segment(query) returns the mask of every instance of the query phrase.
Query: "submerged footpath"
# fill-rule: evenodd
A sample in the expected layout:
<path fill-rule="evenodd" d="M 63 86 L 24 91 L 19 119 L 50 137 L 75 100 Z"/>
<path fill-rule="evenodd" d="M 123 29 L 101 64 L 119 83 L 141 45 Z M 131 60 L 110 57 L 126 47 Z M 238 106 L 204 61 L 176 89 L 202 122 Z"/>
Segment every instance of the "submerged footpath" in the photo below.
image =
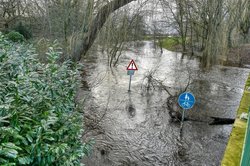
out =
<path fill-rule="evenodd" d="M 241 100 L 240 105 L 237 112 L 237 116 L 235 120 L 235 122 L 233 126 L 232 132 L 231 132 L 227 147 L 226 148 L 223 159 L 221 163 L 221 166 L 239 166 L 241 161 L 242 154 L 246 131 L 247 125 L 247 120 L 245 120 L 239 117 L 244 113 L 248 113 L 250 108 L 250 73 L 246 83 L 242 99 Z"/>

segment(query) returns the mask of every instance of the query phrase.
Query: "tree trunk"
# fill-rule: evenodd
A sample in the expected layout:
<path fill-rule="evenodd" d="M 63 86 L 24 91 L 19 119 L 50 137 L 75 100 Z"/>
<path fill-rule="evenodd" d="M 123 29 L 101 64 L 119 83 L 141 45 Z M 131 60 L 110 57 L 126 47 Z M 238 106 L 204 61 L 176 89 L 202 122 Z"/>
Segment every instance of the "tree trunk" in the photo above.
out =
<path fill-rule="evenodd" d="M 110 14 L 116 10 L 135 0 L 113 0 L 101 8 L 98 12 L 96 16 L 90 24 L 88 28 L 88 32 L 85 34 L 83 36 L 77 43 L 77 44 L 74 50 L 73 49 L 72 57 L 73 61 L 80 61 L 83 54 L 84 55 L 85 55 L 93 44 L 97 36 L 99 31 L 100 31 Z"/>

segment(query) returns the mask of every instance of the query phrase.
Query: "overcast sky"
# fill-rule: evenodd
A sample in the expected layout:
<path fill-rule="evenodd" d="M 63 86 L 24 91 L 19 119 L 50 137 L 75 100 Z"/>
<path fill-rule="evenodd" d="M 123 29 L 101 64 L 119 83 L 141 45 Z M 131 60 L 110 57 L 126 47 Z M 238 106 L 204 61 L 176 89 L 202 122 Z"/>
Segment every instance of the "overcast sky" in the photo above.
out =
<path fill-rule="evenodd" d="M 167 14 L 167 9 L 163 10 L 162 6 L 159 0 L 138 0 L 134 2 L 132 2 L 125 8 L 129 8 L 131 13 L 131 14 L 138 11 L 139 10 L 142 14 L 147 25 L 147 30 L 152 34 L 155 29 L 157 34 L 158 33 L 167 34 L 176 33 L 176 29 L 175 31 L 169 22 L 169 18 L 171 18 L 171 13 Z"/>

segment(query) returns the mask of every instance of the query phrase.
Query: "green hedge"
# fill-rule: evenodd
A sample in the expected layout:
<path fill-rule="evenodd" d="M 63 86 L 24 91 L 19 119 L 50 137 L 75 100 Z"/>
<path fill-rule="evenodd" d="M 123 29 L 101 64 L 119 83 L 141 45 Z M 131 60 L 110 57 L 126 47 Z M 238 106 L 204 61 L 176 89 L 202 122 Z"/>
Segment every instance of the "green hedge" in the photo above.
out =
<path fill-rule="evenodd" d="M 18 32 L 14 31 L 10 31 L 10 32 L 6 34 L 6 37 L 10 40 L 14 42 L 23 42 L 25 39 L 23 35 Z"/>
<path fill-rule="evenodd" d="M 47 54 L 49 64 L 41 64 L 36 58 L 35 50 L 29 45 L 25 45 L 18 43 L 14 43 L 6 40 L 4 36 L 0 34 L 0 113 L 0 165 L 37 165 L 41 166 L 50 165 L 80 165 L 80 159 L 90 150 L 90 145 L 82 142 L 81 138 L 83 130 L 83 119 L 82 115 L 78 110 L 74 100 L 76 94 L 77 78 L 79 74 L 77 69 L 72 69 L 72 64 L 68 61 L 58 65 L 56 62 L 60 54 L 51 47 Z"/>

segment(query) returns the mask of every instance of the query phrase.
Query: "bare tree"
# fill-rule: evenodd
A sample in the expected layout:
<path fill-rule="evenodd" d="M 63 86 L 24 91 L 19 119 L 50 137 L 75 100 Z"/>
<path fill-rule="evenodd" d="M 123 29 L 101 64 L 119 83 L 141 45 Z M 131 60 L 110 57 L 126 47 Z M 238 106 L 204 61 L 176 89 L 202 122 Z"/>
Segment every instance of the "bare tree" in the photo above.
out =
<path fill-rule="evenodd" d="M 96 38 L 98 33 L 101 29 L 106 21 L 110 14 L 120 8 L 133 1 L 135 0 L 114 0 L 110 2 L 109 2 L 105 5 L 99 9 L 96 15 L 93 19 L 89 24 L 87 28 L 87 32 L 83 34 L 81 34 L 82 36 L 78 42 L 72 54 L 73 60 L 75 61 L 79 61 L 81 58 L 83 54 L 84 56 L 93 44 Z"/>

